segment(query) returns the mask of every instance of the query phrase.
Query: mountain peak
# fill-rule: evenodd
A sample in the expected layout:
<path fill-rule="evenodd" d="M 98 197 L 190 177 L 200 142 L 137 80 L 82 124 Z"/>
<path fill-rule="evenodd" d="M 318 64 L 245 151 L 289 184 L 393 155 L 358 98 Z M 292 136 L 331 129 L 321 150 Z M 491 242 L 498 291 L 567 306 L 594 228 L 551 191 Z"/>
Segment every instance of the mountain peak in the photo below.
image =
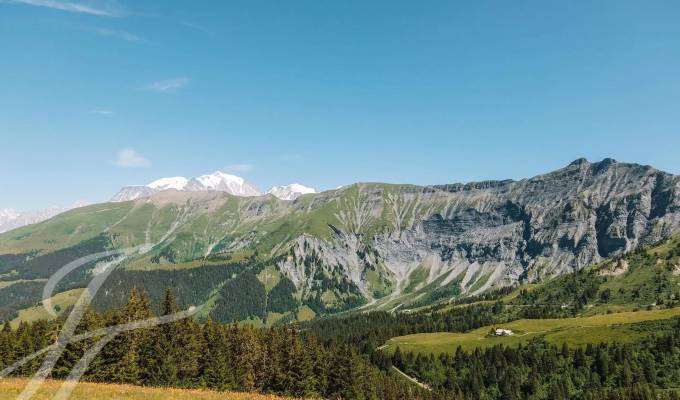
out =
<path fill-rule="evenodd" d="M 243 178 L 238 176 L 225 173 L 221 171 L 215 171 L 214 173 L 197 177 L 190 180 L 184 189 L 190 191 L 222 191 L 239 196 L 257 196 L 262 195 L 256 186 L 250 183 Z"/>
<path fill-rule="evenodd" d="M 194 178 L 198 180 L 209 186 L 216 186 L 223 182 L 233 182 L 239 184 L 243 184 L 246 182 L 245 179 L 235 175 L 229 174 L 223 172 L 218 170 L 211 174 L 204 175 Z"/>
<path fill-rule="evenodd" d="M 582 157 L 571 162 L 568 166 L 578 166 L 585 165 L 589 164 L 589 162 L 586 158 Z"/>
<path fill-rule="evenodd" d="M 219 191 L 238 196 L 257 196 L 262 195 L 256 186 L 250 183 L 243 178 L 220 171 L 215 171 L 214 173 L 200 176 L 189 179 L 180 176 L 160 178 L 146 185 L 132 186 L 127 186 L 121 189 L 110 201 L 116 202 L 129 201 L 149 197 L 158 192 L 171 189 L 182 191 L 196 192 L 211 191 Z"/>
<path fill-rule="evenodd" d="M 294 200 L 304 194 L 316 193 L 316 189 L 302 185 L 298 183 L 292 183 L 292 184 L 281 186 L 275 186 L 269 189 L 265 194 L 270 194 L 282 200 Z"/>
<path fill-rule="evenodd" d="M 188 182 L 188 178 L 177 176 L 179 177 L 172 177 L 162 178 L 154 181 L 147 185 L 146 186 L 153 189 L 160 190 L 174 189 L 179 190 L 183 190 L 186 186 Z"/>

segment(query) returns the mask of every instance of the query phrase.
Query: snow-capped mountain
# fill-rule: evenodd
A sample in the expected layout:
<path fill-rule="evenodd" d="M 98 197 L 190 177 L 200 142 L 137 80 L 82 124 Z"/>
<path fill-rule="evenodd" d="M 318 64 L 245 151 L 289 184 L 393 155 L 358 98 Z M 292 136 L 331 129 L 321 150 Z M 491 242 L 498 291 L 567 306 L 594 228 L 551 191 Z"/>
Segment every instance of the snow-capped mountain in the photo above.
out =
<path fill-rule="evenodd" d="M 200 176 L 192 179 L 187 183 L 183 190 L 192 191 L 223 191 L 237 196 L 248 197 L 262 195 L 256 186 L 237 176 L 218 171 L 212 174 Z"/>
<path fill-rule="evenodd" d="M 148 186 L 138 185 L 133 185 L 131 186 L 126 186 L 121 189 L 111 198 L 110 202 L 120 202 L 129 201 L 151 196 L 152 195 L 160 190 L 155 189 Z"/>
<path fill-rule="evenodd" d="M 214 173 L 189 179 L 182 177 L 174 177 L 162 178 L 145 185 L 135 185 L 123 187 L 110 201 L 117 202 L 128 201 L 151 196 L 155 193 L 165 190 L 173 189 L 181 191 L 190 191 L 194 192 L 203 191 L 222 191 L 233 195 L 245 197 L 262 195 L 258 188 L 241 177 L 224 173 L 218 170 Z"/>
<path fill-rule="evenodd" d="M 19 211 L 12 209 L 0 209 L 0 233 L 6 232 L 23 226 L 38 223 L 51 218 L 70 209 L 80 207 L 87 204 L 83 202 L 79 202 L 69 207 L 54 207 L 45 209 L 26 211 Z"/>
<path fill-rule="evenodd" d="M 147 187 L 157 190 L 167 190 L 169 189 L 184 190 L 187 185 L 189 181 L 187 178 L 181 177 L 171 177 L 167 178 L 162 178 L 148 184 Z"/>
<path fill-rule="evenodd" d="M 294 200 L 304 194 L 312 193 L 316 193 L 316 189 L 302 185 L 297 183 L 287 185 L 283 186 L 275 186 L 268 190 L 265 194 L 270 194 L 282 200 Z"/>

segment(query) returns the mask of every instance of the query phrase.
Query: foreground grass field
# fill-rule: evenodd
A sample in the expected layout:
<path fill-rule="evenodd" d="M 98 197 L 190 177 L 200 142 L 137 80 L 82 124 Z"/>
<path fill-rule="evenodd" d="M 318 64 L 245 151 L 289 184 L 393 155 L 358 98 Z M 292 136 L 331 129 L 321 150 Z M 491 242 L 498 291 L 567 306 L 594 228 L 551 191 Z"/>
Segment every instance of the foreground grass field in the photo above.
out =
<path fill-rule="evenodd" d="M 454 352 L 459 345 L 465 350 L 491 347 L 498 344 L 513 346 L 526 343 L 537 337 L 544 337 L 547 342 L 560 344 L 565 342 L 571 346 L 581 346 L 589 343 L 610 342 L 631 342 L 648 333 L 640 323 L 667 320 L 680 316 L 680 307 L 671 309 L 653 310 L 599 315 L 577 318 L 553 319 L 523 319 L 499 325 L 494 327 L 509 329 L 515 333 L 511 336 L 499 337 L 489 335 L 492 326 L 483 327 L 466 333 L 452 333 L 448 332 L 417 334 L 402 336 L 393 338 L 380 348 L 387 351 L 394 351 L 398 345 L 402 351 L 426 353 L 433 353 Z"/>
<path fill-rule="evenodd" d="M 124 399 L 137 400 L 191 400 L 195 399 L 204 400 L 282 400 L 285 398 L 269 395 L 262 395 L 242 393 L 218 392 L 199 390 L 166 389 L 160 388 L 149 388 L 126 385 L 79 383 L 70 398 L 72 400 L 96 400 L 113 399 L 120 400 Z M 13 400 L 20 394 L 27 382 L 26 379 L 0 379 L 0 400 Z M 63 382 L 59 381 L 47 380 L 37 395 L 31 399 L 42 400 L 51 399 L 57 392 Z"/>

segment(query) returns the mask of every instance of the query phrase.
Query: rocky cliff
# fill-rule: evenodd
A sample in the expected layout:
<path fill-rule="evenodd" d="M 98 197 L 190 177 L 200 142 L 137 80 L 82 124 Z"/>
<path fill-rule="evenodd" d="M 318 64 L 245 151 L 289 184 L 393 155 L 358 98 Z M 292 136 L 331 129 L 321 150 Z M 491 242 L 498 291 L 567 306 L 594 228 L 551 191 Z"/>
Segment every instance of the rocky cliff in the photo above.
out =
<path fill-rule="evenodd" d="M 344 197 L 341 192 L 329 194 L 323 202 L 334 201 L 343 206 L 329 226 L 333 233 L 329 241 L 306 235 L 299 237 L 292 244 L 292 256 L 278 265 L 299 287 L 313 288 L 315 269 L 299 261 L 310 255 L 327 274 L 340 269 L 369 299 L 376 291 L 389 292 L 394 299 L 410 291 L 421 297 L 428 292 L 455 282 L 463 293 L 479 293 L 491 287 L 549 278 L 664 239 L 680 229 L 680 179 L 647 166 L 621 163 L 608 159 L 595 163 L 580 159 L 555 172 L 519 181 L 495 181 L 427 187 L 360 184 L 346 189 L 355 193 Z M 377 285 L 366 277 L 373 270 L 389 280 Z"/>

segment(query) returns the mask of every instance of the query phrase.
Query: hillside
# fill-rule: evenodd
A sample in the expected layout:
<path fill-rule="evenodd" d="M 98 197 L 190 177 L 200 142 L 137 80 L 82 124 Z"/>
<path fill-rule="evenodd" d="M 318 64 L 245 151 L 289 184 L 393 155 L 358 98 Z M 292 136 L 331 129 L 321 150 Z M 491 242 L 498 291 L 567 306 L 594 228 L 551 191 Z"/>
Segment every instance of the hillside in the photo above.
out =
<path fill-rule="evenodd" d="M 680 178 L 646 166 L 622 163 L 608 159 L 593 164 L 581 159 L 560 170 L 521 181 L 494 181 L 425 187 L 374 183 L 364 183 L 284 201 L 273 196 L 239 197 L 219 192 L 182 192 L 170 189 L 136 201 L 100 204 L 72 210 L 42 223 L 0 234 L 0 319 L 14 318 L 19 310 L 36 305 L 45 280 L 62 265 L 90 253 L 151 243 L 150 250 L 125 260 L 111 276 L 94 303 L 100 310 L 122 305 L 133 286 L 142 286 L 157 304 L 165 287 L 174 287 L 182 305 L 208 303 L 207 315 L 223 321 L 249 320 L 262 325 L 337 313 L 360 306 L 373 309 L 413 308 L 480 293 L 505 286 L 546 280 L 668 238 L 680 230 Z M 59 292 L 84 287 L 96 265 L 89 265 L 68 275 L 58 287 Z"/>
<path fill-rule="evenodd" d="M 632 342 L 662 328 L 664 324 L 644 324 L 648 321 L 666 320 L 680 316 L 680 236 L 675 236 L 662 243 L 596 264 L 577 272 L 564 275 L 545 282 L 519 286 L 508 293 L 488 294 L 487 298 L 458 304 L 442 304 L 423 308 L 422 312 L 440 314 L 459 308 L 473 305 L 496 304 L 503 315 L 496 324 L 487 325 L 465 333 L 426 333 L 393 338 L 381 348 L 393 350 L 397 346 L 416 352 L 454 352 L 459 345 L 466 349 L 482 348 L 502 344 L 509 345 L 526 344 L 538 336 L 551 343 L 577 345 L 604 342 Z M 492 327 L 500 327 L 516 331 L 516 335 L 505 337 L 496 337 L 488 334 Z"/>
<path fill-rule="evenodd" d="M 680 284 L 680 235 L 656 245 L 605 261 L 554 279 L 424 308 L 408 313 L 396 327 L 411 327 L 418 317 L 426 315 L 436 323 L 391 338 L 375 348 L 379 355 L 374 358 L 435 389 L 462 394 L 462 398 L 510 398 L 514 398 L 677 399 L 680 395 Z M 449 315 L 477 315 L 481 317 L 464 326 L 449 325 L 450 329 L 438 328 L 436 321 L 446 321 Z M 376 322 L 363 333 L 363 337 L 374 337 L 377 332 L 396 332 L 395 323 Z"/>
<path fill-rule="evenodd" d="M 516 398 L 556 399 L 565 398 L 610 399 L 677 399 L 680 374 L 680 303 L 677 294 L 680 281 L 676 271 L 680 256 L 680 235 L 665 241 L 543 282 L 503 288 L 405 312 L 348 313 L 273 329 L 256 330 L 248 324 L 219 324 L 211 321 L 201 324 L 189 319 L 125 335 L 104 348 L 87 372 L 88 379 L 186 387 L 203 387 L 270 392 L 301 396 L 312 392 L 330 398 L 359 398 L 377 393 L 377 398 L 451 398 L 455 399 L 508 398 L 503 393 L 517 393 Z M 30 324 L 6 325 L 0 333 L 0 354 L 12 354 L 6 365 L 32 350 L 47 345 L 61 322 L 36 321 Z M 80 327 L 87 331 L 125 319 L 154 314 L 146 298 L 135 291 L 124 308 L 105 313 L 88 312 Z M 77 354 L 66 353 L 51 376 L 61 379 L 91 342 L 72 348 Z M 271 270 L 263 269 L 261 278 L 270 289 L 279 286 Z M 176 309 L 171 291 L 167 291 L 161 312 L 165 314 Z M 231 297 L 239 313 L 252 302 Z M 499 327 L 513 332 L 508 336 L 496 336 L 490 332 Z M 170 368 L 162 374 L 148 373 L 163 364 Z M 609 294 L 611 287 L 629 285 L 617 295 Z M 120 366 L 131 369 L 132 378 L 118 373 Z M 172 372 L 177 359 L 183 373 Z M 33 363 L 25 373 L 32 374 L 39 364 Z M 39 308 L 23 312 L 40 315 Z"/>
<path fill-rule="evenodd" d="M 584 346 L 588 344 L 608 343 L 629 343 L 637 341 L 653 333 L 673 329 L 674 323 L 673 318 L 680 317 L 680 308 L 618 313 L 581 317 L 554 319 L 524 319 L 481 327 L 465 333 L 452 333 L 444 332 L 415 334 L 391 338 L 380 350 L 392 352 L 398 347 L 403 351 L 427 354 L 453 353 L 460 347 L 465 350 L 483 349 L 499 345 L 511 346 L 526 345 L 537 338 L 543 339 L 549 343 L 559 345 L 566 343 L 570 346 Z M 514 332 L 509 336 L 495 336 L 489 332 L 497 327 Z M 654 320 L 660 323 L 646 323 Z"/>

